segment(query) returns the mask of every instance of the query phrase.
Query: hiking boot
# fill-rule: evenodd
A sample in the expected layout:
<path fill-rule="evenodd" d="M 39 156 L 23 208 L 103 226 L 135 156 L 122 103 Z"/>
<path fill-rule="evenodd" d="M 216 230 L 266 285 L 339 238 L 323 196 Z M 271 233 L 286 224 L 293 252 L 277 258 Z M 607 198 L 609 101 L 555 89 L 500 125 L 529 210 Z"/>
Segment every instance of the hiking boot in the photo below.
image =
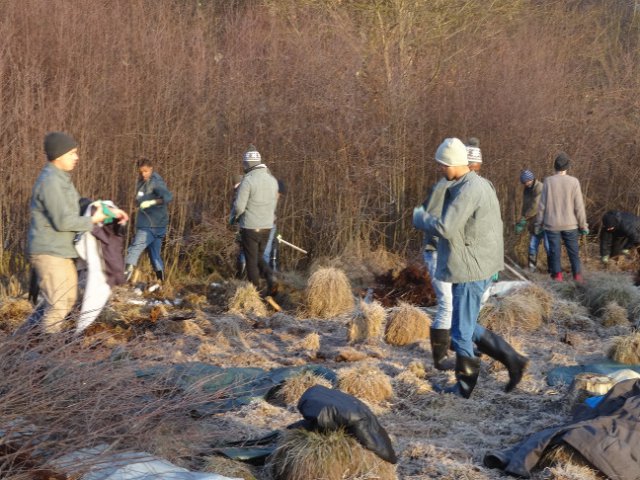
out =
<path fill-rule="evenodd" d="M 562 272 L 557 272 L 559 273 L 551 274 L 551 276 L 552 280 L 560 282 L 563 281 L 563 276 Z"/>
<path fill-rule="evenodd" d="M 575 273 L 573 277 L 575 282 L 578 283 L 584 283 L 584 279 L 581 273 Z"/>

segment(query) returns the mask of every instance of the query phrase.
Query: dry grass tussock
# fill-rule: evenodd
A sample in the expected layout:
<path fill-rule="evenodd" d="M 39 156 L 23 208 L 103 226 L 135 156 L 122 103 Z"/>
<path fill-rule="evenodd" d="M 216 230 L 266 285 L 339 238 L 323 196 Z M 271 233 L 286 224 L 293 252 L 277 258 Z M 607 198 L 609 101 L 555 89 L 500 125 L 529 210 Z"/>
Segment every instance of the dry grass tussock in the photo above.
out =
<path fill-rule="evenodd" d="M 334 388 L 330 381 L 323 377 L 315 374 L 309 371 L 304 371 L 285 380 L 281 388 L 277 392 L 276 397 L 282 400 L 287 405 L 296 405 L 303 393 L 309 388 L 315 385 L 321 385 L 330 388 Z"/>
<path fill-rule="evenodd" d="M 607 353 L 607 356 L 615 361 L 625 364 L 640 364 L 640 332 L 635 332 L 630 335 L 621 337 L 616 337 L 613 342 Z"/>
<path fill-rule="evenodd" d="M 372 365 L 363 365 L 350 368 L 344 369 L 339 372 L 339 389 L 362 400 L 375 404 L 391 399 L 393 395 L 393 390 L 390 378 L 377 367 Z"/>
<path fill-rule="evenodd" d="M 593 315 L 600 316 L 610 303 L 614 301 L 618 305 L 626 309 L 630 318 L 636 318 L 640 313 L 640 291 L 637 287 L 633 285 L 633 281 L 630 276 L 618 273 L 597 272 L 589 276 L 585 282 L 580 296 L 580 300 L 590 311 Z"/>
<path fill-rule="evenodd" d="M 299 349 L 307 351 L 315 351 L 319 350 L 321 341 L 320 336 L 317 332 L 312 332 L 307 335 L 296 345 Z"/>
<path fill-rule="evenodd" d="M 306 290 L 306 305 L 307 313 L 311 316 L 321 318 L 329 318 L 353 311 L 354 305 L 354 299 L 349 280 L 343 271 L 335 268 L 330 267 L 328 268 L 321 268 L 314 272 L 309 279 Z"/>
<path fill-rule="evenodd" d="M 600 316 L 602 325 L 606 327 L 617 326 L 629 325 L 628 314 L 627 309 L 621 306 L 615 301 L 610 301 L 600 312 Z"/>
<path fill-rule="evenodd" d="M 425 339 L 429 337 L 429 329 L 431 322 L 430 316 L 422 310 L 414 306 L 404 302 L 400 302 L 398 306 L 391 311 L 386 327 L 384 340 L 389 344 L 399 346 L 404 346 Z"/>
<path fill-rule="evenodd" d="M 255 286 L 248 282 L 242 282 L 235 291 L 228 304 L 228 312 L 240 315 L 248 315 L 267 316 L 267 309 L 258 292 Z"/>
<path fill-rule="evenodd" d="M 12 333 L 23 323 L 33 310 L 33 305 L 27 300 L 19 298 L 6 298 L 0 305 L 0 329 L 8 333 Z"/>
<path fill-rule="evenodd" d="M 96 361 L 94 350 L 82 348 L 81 341 L 69 336 L 40 336 L 33 332 L 28 336 L 22 335 L 4 338 L 0 346 L 0 390 L 3 394 L 0 410 L 1 428 L 4 432 L 4 448 L 0 457 L 0 478 L 38 470 L 39 466 L 90 445 L 107 444 L 113 452 L 137 450 L 159 455 L 174 463 L 188 468 L 188 458 L 208 443 L 208 437 L 188 414 L 195 406 L 211 400 L 210 395 L 197 388 L 182 391 L 161 378 L 140 380 L 136 375 L 135 362 L 111 360 Z M 185 455 L 185 445 L 189 445 L 190 455 Z"/>
<path fill-rule="evenodd" d="M 508 333 L 514 329 L 521 329 L 527 332 L 532 332 L 537 330 L 550 318 L 555 298 L 549 291 L 535 284 L 531 284 L 519 289 L 505 297 L 485 306 L 480 313 L 479 322 L 494 331 L 501 333 Z"/>
<path fill-rule="evenodd" d="M 348 342 L 376 342 L 380 340 L 386 315 L 384 307 L 379 302 L 375 301 L 371 303 L 367 303 L 361 300 L 359 303 L 359 308 L 355 311 L 348 328 Z"/>
<path fill-rule="evenodd" d="M 240 478 L 244 480 L 257 480 L 250 466 L 242 462 L 233 460 L 223 456 L 216 455 L 205 458 L 205 464 L 202 470 L 205 472 L 210 472 L 227 477 L 236 478 Z"/>
<path fill-rule="evenodd" d="M 593 331 L 596 327 L 596 323 L 591 317 L 587 308 L 581 304 L 571 300 L 562 299 L 558 299 L 554 305 L 551 317 L 555 324 L 568 330 Z"/>
<path fill-rule="evenodd" d="M 396 480 L 395 466 L 384 461 L 376 455 L 363 447 L 350 435 L 341 430 L 326 433 L 312 432 L 301 429 L 294 429 L 283 433 L 276 450 L 268 460 L 268 466 L 274 478 L 281 480 L 307 480 L 312 479 L 335 480 L 353 480 L 369 478 L 383 480 Z"/>
<path fill-rule="evenodd" d="M 6 300 L 12 298 L 18 297 L 22 295 L 23 291 L 22 285 L 18 277 L 14 275 L 8 276 L 0 276 L 0 301 Z"/>
<path fill-rule="evenodd" d="M 557 480 L 594 480 L 606 478 L 593 469 L 587 460 L 577 451 L 569 445 L 563 443 L 545 450 L 537 465 L 536 470 L 548 469 L 551 476 L 546 478 Z"/>

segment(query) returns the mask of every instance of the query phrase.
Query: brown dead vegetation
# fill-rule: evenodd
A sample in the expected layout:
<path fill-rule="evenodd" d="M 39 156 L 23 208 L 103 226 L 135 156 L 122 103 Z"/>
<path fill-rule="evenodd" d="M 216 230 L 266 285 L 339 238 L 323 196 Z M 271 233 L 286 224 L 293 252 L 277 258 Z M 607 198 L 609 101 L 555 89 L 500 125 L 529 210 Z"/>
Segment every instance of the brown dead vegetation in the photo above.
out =
<path fill-rule="evenodd" d="M 390 312 L 386 327 L 384 338 L 388 344 L 399 346 L 404 346 L 429 338 L 429 329 L 431 322 L 430 316 L 420 309 L 405 302 L 402 302 Z"/>
<path fill-rule="evenodd" d="M 311 275 L 308 281 L 306 292 L 306 299 L 305 308 L 309 316 L 326 319 L 350 312 L 354 309 L 354 299 L 350 284 L 348 279 L 344 272 L 335 268 L 329 267 L 327 268 L 320 268 Z"/>
<path fill-rule="evenodd" d="M 339 388 L 343 391 L 352 395 L 364 401 L 375 404 L 383 402 L 392 398 L 393 394 L 393 390 L 390 378 L 376 366 L 370 365 L 360 365 L 353 367 L 340 370 L 339 375 Z"/>
<path fill-rule="evenodd" d="M 615 338 L 607 353 L 610 358 L 620 363 L 635 365 L 640 364 L 640 332 L 636 332 L 629 335 Z"/>
<path fill-rule="evenodd" d="M 375 343 L 381 339 L 386 313 L 384 309 L 380 303 L 376 301 L 368 303 L 361 300 L 358 305 L 358 309 L 354 312 L 349 325 L 347 338 L 349 342 L 370 342 Z"/>
<path fill-rule="evenodd" d="M 534 284 L 530 284 L 510 293 L 504 297 L 486 305 L 481 311 L 478 322 L 494 331 L 501 333 L 508 333 L 515 329 L 520 329 L 531 332 L 538 330 L 542 325 L 550 319 L 553 305 L 555 300 L 552 294 L 543 288 Z"/>
<path fill-rule="evenodd" d="M 376 478 L 380 480 L 396 480 L 395 467 L 364 448 L 350 435 L 341 430 L 324 433 L 314 432 L 298 429 L 283 432 L 276 451 L 269 459 L 268 464 L 274 478 L 285 480 L 307 480 L 312 479 L 339 480 L 355 480 L 365 478 Z"/>

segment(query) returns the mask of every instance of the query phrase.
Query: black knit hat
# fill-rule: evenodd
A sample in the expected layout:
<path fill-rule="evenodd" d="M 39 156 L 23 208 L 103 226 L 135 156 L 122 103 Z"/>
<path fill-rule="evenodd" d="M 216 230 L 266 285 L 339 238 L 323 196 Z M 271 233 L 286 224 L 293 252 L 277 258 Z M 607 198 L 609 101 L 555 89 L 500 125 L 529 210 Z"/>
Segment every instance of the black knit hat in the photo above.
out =
<path fill-rule="evenodd" d="M 569 168 L 570 164 L 570 159 L 568 155 L 564 152 L 560 152 L 557 156 L 554 162 L 554 169 L 557 171 L 565 171 Z"/>
<path fill-rule="evenodd" d="M 604 214 L 604 215 L 602 219 L 602 224 L 605 229 L 614 228 L 618 227 L 619 220 L 619 216 L 618 212 L 614 211 L 609 211 Z"/>
<path fill-rule="evenodd" d="M 52 161 L 63 155 L 78 146 L 76 141 L 69 135 L 62 132 L 50 132 L 45 135 L 44 142 L 44 149 L 48 160 Z"/>

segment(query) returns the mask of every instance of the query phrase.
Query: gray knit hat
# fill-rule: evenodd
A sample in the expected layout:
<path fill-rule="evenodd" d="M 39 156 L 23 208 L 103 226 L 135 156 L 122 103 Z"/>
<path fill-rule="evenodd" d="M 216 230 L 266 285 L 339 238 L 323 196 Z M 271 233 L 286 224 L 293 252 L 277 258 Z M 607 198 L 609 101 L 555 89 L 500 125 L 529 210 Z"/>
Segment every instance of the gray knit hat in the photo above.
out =
<path fill-rule="evenodd" d="M 50 132 L 45 135 L 44 142 L 44 148 L 48 161 L 53 161 L 78 146 L 76 141 L 69 135 L 62 132 Z"/>

